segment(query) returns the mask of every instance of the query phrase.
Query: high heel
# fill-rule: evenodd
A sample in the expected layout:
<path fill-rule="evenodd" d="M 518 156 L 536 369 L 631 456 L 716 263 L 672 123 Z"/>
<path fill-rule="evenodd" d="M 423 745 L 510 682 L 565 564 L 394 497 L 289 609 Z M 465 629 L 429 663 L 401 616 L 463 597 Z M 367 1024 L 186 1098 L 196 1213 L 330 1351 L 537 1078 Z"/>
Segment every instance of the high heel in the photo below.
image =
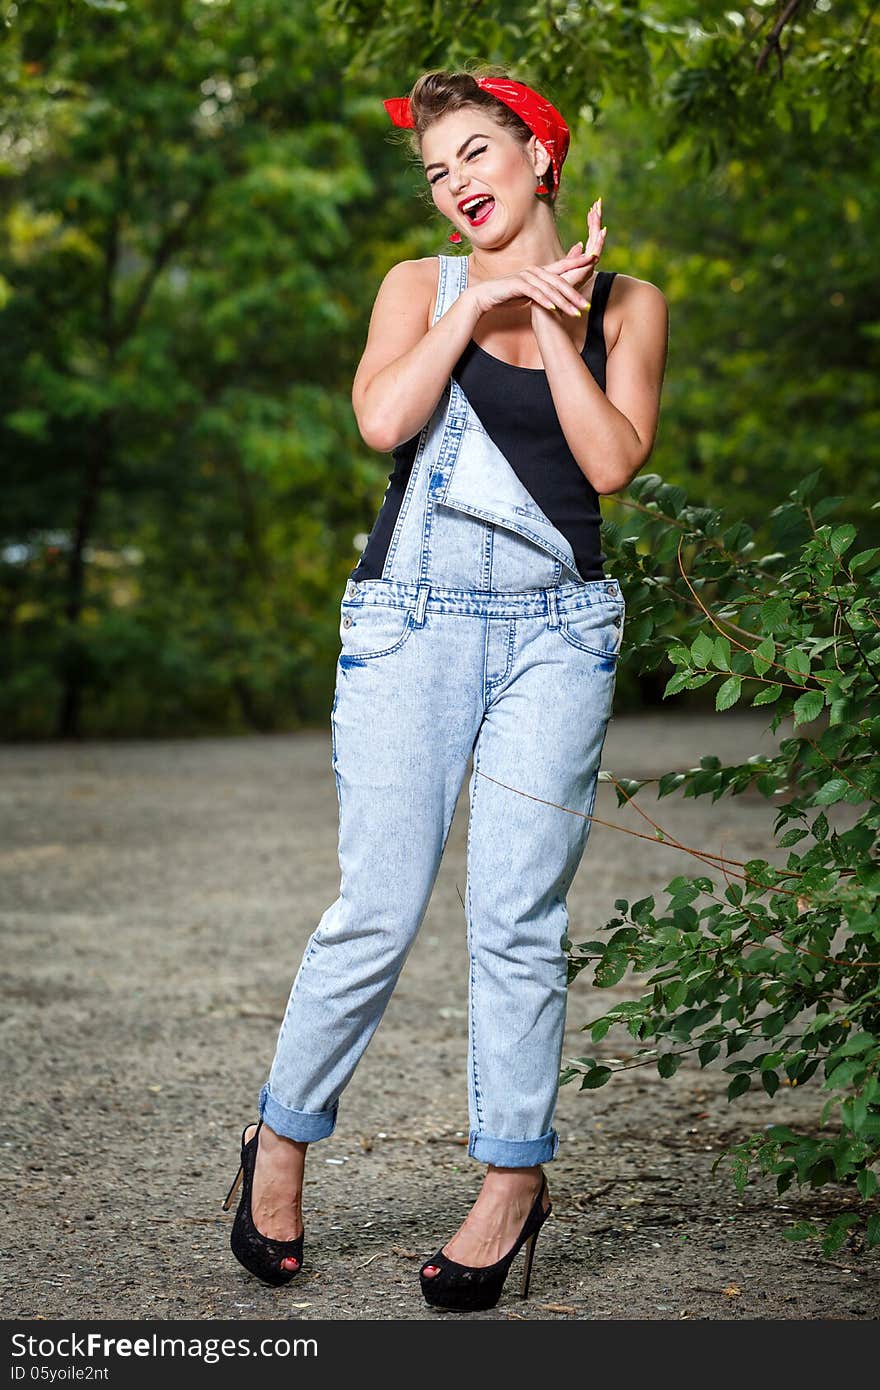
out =
<path fill-rule="evenodd" d="M 494 1264 L 483 1267 L 473 1267 L 457 1263 L 444 1254 L 441 1248 L 434 1257 L 421 1267 L 420 1280 L 423 1294 L 427 1303 L 433 1306 L 450 1309 L 475 1311 L 490 1309 L 498 1303 L 510 1268 L 520 1249 L 525 1245 L 526 1253 L 521 1292 L 523 1300 L 528 1297 L 536 1240 L 541 1228 L 552 1210 L 552 1203 L 544 1209 L 543 1200 L 547 1187 L 546 1175 L 542 1172 L 541 1187 L 511 1250 Z M 424 1270 L 433 1264 L 440 1272 L 433 1276 L 426 1275 Z"/>
<path fill-rule="evenodd" d="M 302 1269 L 304 1233 L 292 1240 L 282 1241 L 264 1236 L 255 1226 L 252 1213 L 252 1192 L 260 1130 L 264 1122 L 260 1118 L 256 1131 L 250 1140 L 245 1144 L 246 1125 L 242 1131 L 240 1168 L 222 1204 L 222 1210 L 228 1210 L 239 1187 L 243 1182 L 243 1189 L 230 1236 L 231 1249 L 237 1260 L 250 1272 L 267 1284 L 282 1285 L 289 1283 Z M 282 1269 L 284 1259 L 296 1259 L 299 1266 L 294 1270 Z"/>

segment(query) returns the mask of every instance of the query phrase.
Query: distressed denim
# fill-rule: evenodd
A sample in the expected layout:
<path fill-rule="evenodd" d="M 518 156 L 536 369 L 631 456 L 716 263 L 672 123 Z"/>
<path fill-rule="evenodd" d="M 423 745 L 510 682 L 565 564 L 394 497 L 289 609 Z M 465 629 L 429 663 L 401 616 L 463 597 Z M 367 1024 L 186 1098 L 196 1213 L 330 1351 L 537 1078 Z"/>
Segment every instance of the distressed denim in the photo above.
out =
<path fill-rule="evenodd" d="M 490 438 L 452 377 L 420 440 L 381 579 L 349 580 L 341 604 L 336 686 L 331 715 L 332 761 L 338 796 L 340 890 L 309 938 L 291 990 L 268 1078 L 259 1095 L 260 1114 L 274 1131 L 303 1142 L 326 1138 L 336 1127 L 339 1100 L 383 1014 L 427 908 L 471 755 L 465 905 L 469 963 L 467 1064 L 470 1156 L 483 1163 L 528 1167 L 553 1159 L 560 1141 L 553 1127 L 567 1003 L 567 894 L 587 844 L 625 619 L 625 603 L 617 579 L 583 581 L 568 541 L 540 510 Z M 440 256 L 436 321 L 465 285 L 465 258 Z"/>

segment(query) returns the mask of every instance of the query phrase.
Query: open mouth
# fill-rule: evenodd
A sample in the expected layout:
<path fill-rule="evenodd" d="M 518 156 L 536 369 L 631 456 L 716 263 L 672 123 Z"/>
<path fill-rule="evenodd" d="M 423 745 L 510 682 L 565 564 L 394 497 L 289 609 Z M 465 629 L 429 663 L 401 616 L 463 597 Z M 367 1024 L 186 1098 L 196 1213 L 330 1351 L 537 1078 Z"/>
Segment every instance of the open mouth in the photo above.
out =
<path fill-rule="evenodd" d="M 491 195 L 481 195 L 471 200 L 464 205 L 462 210 L 474 226 L 482 225 L 488 219 L 495 207 L 495 198 Z"/>

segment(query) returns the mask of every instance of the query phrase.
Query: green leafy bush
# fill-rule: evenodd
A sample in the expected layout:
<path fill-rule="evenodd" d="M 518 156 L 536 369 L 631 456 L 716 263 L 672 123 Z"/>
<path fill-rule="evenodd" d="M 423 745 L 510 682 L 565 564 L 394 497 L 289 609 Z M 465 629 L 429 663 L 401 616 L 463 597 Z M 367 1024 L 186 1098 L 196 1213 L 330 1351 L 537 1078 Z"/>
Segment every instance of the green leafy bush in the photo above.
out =
<path fill-rule="evenodd" d="M 752 1167 L 775 1178 L 780 1195 L 794 1183 L 815 1188 L 831 1183 L 851 1185 L 858 1194 L 854 1208 L 826 1223 L 802 1222 L 785 1232 L 791 1239 L 818 1238 L 830 1254 L 859 1226 L 868 1246 L 880 1243 L 877 1167 L 880 1150 L 880 864 L 878 856 L 880 713 L 880 547 L 857 549 L 855 526 L 827 521 L 842 499 L 809 500 L 821 474 L 807 476 L 770 518 L 778 550 L 756 559 L 751 528 L 740 522 L 726 528 L 719 511 L 688 505 L 684 493 L 653 474 L 635 479 L 629 491 L 640 519 L 634 536 L 614 527 L 611 567 L 623 584 L 629 610 L 625 659 L 651 669 L 667 658 L 674 668 L 664 697 L 715 682 L 715 707 L 722 712 L 739 703 L 772 707 L 771 730 L 789 716 L 793 731 L 774 750 L 728 765 L 709 755 L 695 769 L 670 771 L 659 779 L 658 796 L 734 796 L 753 786 L 770 802 L 772 859 L 734 860 L 709 850 L 680 847 L 723 877 L 678 875 L 665 887 L 666 902 L 617 900 L 606 939 L 568 944 L 570 980 L 591 964 L 597 988 L 614 986 L 629 968 L 650 974 L 643 997 L 616 1005 L 587 1027 L 596 1043 L 617 1023 L 643 1044 L 637 1055 L 654 1056 L 660 1077 L 672 1077 L 684 1057 L 695 1052 L 702 1068 L 721 1064 L 730 1077 L 727 1093 L 730 1102 L 757 1086 L 772 1097 L 781 1084 L 819 1087 L 822 1112 L 815 1133 L 801 1134 L 776 1124 L 721 1152 L 741 1190 Z M 587 1055 L 570 1061 L 560 1079 L 591 1090 L 608 1082 L 616 1070 Z M 613 778 L 620 806 L 635 797 L 647 781 Z"/>

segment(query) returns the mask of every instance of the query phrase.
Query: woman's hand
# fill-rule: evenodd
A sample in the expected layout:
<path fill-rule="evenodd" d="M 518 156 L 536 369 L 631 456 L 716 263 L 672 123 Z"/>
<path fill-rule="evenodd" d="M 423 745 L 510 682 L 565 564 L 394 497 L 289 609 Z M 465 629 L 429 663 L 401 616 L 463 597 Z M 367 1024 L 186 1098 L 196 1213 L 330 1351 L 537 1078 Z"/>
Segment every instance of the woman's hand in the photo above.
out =
<path fill-rule="evenodd" d="M 588 215 L 589 232 L 586 247 L 578 241 L 564 257 L 545 265 L 532 265 L 512 274 L 491 279 L 474 286 L 473 295 L 480 316 L 503 303 L 519 308 L 530 306 L 534 315 L 536 307 L 551 313 L 562 310 L 576 317 L 589 304 L 578 288 L 592 277 L 604 243 L 605 229 L 601 228 L 601 199 L 597 199 Z"/>
<path fill-rule="evenodd" d="M 542 306 L 550 312 L 561 308 L 575 315 L 586 305 L 586 301 L 575 286 L 565 276 L 564 271 L 577 276 L 579 283 L 590 276 L 595 262 L 595 253 L 578 250 L 579 243 L 564 257 L 545 266 L 537 265 L 527 266 L 518 272 L 484 281 L 474 287 L 474 300 L 480 316 L 503 303 L 516 308 Z"/>
<path fill-rule="evenodd" d="M 588 238 L 585 246 L 580 242 L 574 244 L 564 261 L 555 263 L 560 268 L 560 275 L 570 285 L 577 289 L 589 279 L 596 268 L 604 246 L 607 229 L 601 226 L 602 208 L 602 200 L 600 196 L 593 204 L 588 214 Z M 556 305 L 549 306 L 532 302 L 532 320 L 535 320 L 536 309 L 551 313 L 556 312 Z M 579 302 L 579 308 L 588 307 L 588 301 L 581 296 Z M 538 317 L 545 317 L 539 312 Z"/>
<path fill-rule="evenodd" d="M 581 252 L 592 255 L 597 262 L 605 244 L 605 235 L 608 228 L 602 226 L 602 200 L 599 196 L 589 210 L 587 216 L 587 245 L 581 242 L 575 242 L 568 255 L 574 252 Z M 570 272 L 565 276 L 570 285 L 582 285 L 595 268 L 592 264 L 585 272 Z"/>

